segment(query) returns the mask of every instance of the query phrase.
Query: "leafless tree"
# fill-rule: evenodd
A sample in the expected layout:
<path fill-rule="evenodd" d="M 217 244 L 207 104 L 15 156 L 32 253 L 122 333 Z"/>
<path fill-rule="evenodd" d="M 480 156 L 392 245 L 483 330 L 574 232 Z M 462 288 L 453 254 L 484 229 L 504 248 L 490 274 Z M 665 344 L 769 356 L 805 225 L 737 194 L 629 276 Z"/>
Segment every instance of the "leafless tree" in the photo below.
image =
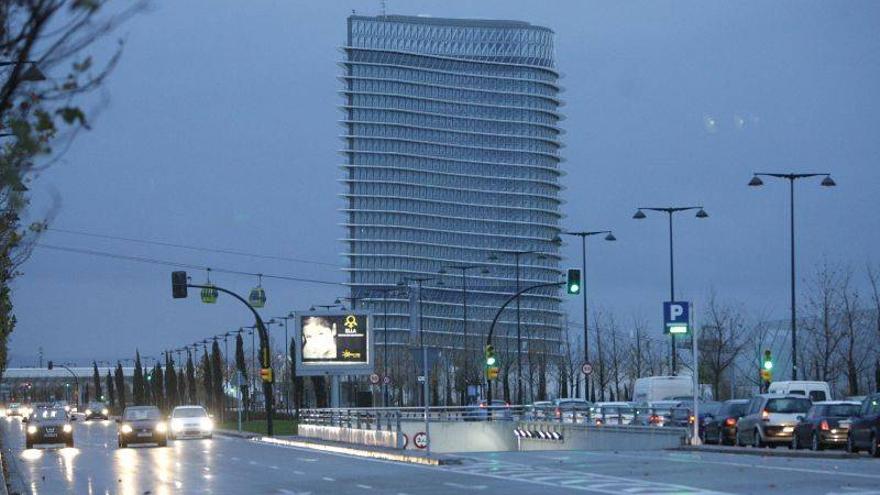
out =
<path fill-rule="evenodd" d="M 698 341 L 700 352 L 701 372 L 707 374 L 702 379 L 712 384 L 716 398 L 725 396 L 721 387 L 723 377 L 727 372 L 737 361 L 744 350 L 748 348 L 751 340 L 750 332 L 753 327 L 748 324 L 745 309 L 739 305 L 721 303 L 718 299 L 716 292 L 712 290 L 709 295 L 705 318 L 701 326 Z"/>
<path fill-rule="evenodd" d="M 843 341 L 844 333 L 841 329 L 840 281 L 842 276 L 839 268 L 826 259 L 808 281 L 805 313 L 801 323 L 806 331 L 807 341 L 799 348 L 799 352 L 803 352 L 813 364 L 815 378 L 834 383 L 840 371 L 839 351 Z"/>

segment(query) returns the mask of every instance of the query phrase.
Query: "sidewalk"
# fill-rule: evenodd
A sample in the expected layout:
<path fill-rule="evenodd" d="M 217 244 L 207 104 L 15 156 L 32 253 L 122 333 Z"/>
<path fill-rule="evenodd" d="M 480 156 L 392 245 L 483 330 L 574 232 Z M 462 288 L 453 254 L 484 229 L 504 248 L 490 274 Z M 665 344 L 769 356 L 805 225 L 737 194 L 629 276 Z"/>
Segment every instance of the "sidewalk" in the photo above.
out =
<path fill-rule="evenodd" d="M 325 452 L 335 453 L 391 461 L 412 463 L 433 466 L 455 464 L 461 464 L 461 458 L 445 455 L 434 455 L 428 456 L 427 453 L 358 445 L 294 436 L 267 437 L 260 434 L 248 432 L 240 432 L 233 430 L 215 430 L 215 434 L 252 440 L 272 445 L 295 447 Z"/>

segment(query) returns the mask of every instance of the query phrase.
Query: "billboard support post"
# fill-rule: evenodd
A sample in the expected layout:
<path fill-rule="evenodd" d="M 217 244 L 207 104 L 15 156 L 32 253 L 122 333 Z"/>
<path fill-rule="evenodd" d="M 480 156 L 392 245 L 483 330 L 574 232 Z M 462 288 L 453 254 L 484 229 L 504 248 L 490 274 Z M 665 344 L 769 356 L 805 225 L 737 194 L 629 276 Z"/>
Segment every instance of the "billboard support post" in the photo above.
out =
<path fill-rule="evenodd" d="M 340 375 L 335 374 L 330 376 L 330 404 L 331 408 L 337 408 L 341 407 L 340 379 Z"/>

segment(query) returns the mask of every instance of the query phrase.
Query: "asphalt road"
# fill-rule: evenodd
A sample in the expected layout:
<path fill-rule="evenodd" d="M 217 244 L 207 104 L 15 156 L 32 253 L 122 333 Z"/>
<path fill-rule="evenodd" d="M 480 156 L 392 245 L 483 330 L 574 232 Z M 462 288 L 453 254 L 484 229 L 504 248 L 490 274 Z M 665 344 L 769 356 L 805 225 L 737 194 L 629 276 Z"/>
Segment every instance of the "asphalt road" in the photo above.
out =
<path fill-rule="evenodd" d="M 167 448 L 147 447 L 117 449 L 114 422 L 76 423 L 74 449 L 46 448 L 23 450 L 23 429 L 18 419 L 0 421 L 7 448 L 11 448 L 24 481 L 32 494 L 126 494 L 151 495 L 203 493 L 222 494 L 391 494 L 400 495 L 485 493 L 506 495 L 589 492 L 619 495 L 624 493 L 643 494 L 777 493 L 810 494 L 880 495 L 880 459 L 794 459 L 687 452 L 605 453 L 555 452 L 465 454 L 461 465 L 434 467 L 378 461 L 297 448 L 268 445 L 242 439 L 215 436 L 213 440 L 172 441 Z"/>

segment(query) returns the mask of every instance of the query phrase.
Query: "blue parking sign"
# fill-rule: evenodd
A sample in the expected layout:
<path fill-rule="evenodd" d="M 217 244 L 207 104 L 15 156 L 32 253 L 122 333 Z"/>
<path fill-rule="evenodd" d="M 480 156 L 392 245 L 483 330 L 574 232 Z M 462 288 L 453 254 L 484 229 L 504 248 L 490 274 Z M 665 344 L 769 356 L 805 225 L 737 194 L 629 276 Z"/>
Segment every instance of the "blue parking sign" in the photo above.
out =
<path fill-rule="evenodd" d="M 690 330 L 690 303 L 681 301 L 663 302 L 664 322 L 664 333 L 669 334 L 687 334 Z"/>

